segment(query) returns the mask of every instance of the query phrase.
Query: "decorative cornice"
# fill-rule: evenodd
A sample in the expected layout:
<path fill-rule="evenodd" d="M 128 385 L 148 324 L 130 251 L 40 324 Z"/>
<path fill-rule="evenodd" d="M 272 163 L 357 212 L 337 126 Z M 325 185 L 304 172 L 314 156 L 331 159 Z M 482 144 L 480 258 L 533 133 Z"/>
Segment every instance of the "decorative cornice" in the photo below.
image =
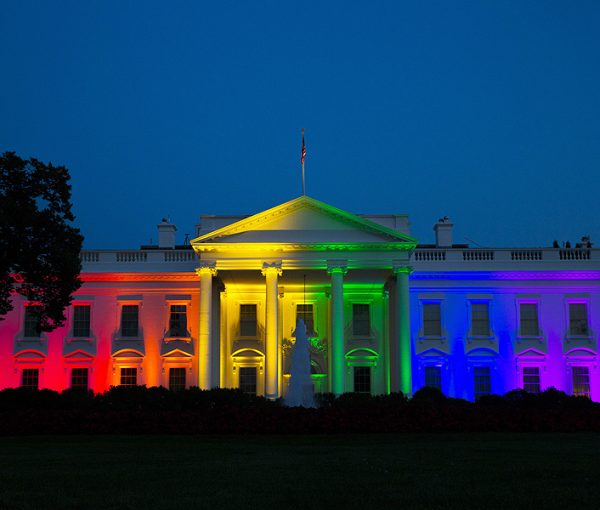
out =
<path fill-rule="evenodd" d="M 154 273 L 149 273 L 145 272 L 135 273 L 106 272 L 100 273 L 89 273 L 81 273 L 80 277 L 83 282 L 112 282 L 116 281 L 120 282 L 135 281 L 190 281 L 197 282 L 197 276 L 192 272 L 176 272 L 170 273 L 166 272 Z"/>
<path fill-rule="evenodd" d="M 392 269 L 394 274 L 398 275 L 399 274 L 406 274 L 410 275 L 414 270 L 411 266 L 407 266 L 406 264 L 399 262 L 394 261 L 393 264 Z"/>

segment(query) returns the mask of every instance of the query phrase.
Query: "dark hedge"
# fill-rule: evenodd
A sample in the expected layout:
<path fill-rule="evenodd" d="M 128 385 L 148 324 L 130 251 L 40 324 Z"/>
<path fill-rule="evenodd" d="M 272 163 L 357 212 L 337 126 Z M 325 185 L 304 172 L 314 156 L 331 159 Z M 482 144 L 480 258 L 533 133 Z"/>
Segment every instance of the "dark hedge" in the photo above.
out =
<path fill-rule="evenodd" d="M 490 431 L 521 432 L 540 431 L 551 432 L 600 431 L 600 405 L 582 397 L 573 397 L 552 388 L 536 395 L 516 389 L 502 396 L 492 395 L 482 398 L 476 403 L 446 397 L 436 389 L 422 388 L 410 400 L 400 393 L 378 396 L 348 393 L 336 398 L 330 394 L 316 395 L 319 407 L 312 409 L 285 407 L 282 402 L 247 395 L 238 390 L 228 389 L 200 390 L 196 388 L 175 392 L 162 388 L 131 387 L 115 387 L 102 394 L 71 390 L 60 393 L 48 390 L 6 389 L 0 392 L 0 435 L 93 433 L 158 434 L 250 433 L 255 434 L 387 432 L 473 432 Z"/>

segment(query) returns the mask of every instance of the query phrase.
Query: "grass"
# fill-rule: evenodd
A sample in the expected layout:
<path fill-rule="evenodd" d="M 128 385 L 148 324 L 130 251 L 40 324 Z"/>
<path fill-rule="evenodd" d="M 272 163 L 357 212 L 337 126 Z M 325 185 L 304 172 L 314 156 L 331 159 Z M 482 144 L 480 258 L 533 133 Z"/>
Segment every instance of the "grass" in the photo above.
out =
<path fill-rule="evenodd" d="M 503 509 L 600 508 L 600 434 L 404 434 L 397 435 L 283 436 L 223 436 L 201 437 L 169 436 L 68 436 L 0 438 L 0 509 L 86 509 L 97 510 L 210 508 L 291 509 L 402 509 Z"/>

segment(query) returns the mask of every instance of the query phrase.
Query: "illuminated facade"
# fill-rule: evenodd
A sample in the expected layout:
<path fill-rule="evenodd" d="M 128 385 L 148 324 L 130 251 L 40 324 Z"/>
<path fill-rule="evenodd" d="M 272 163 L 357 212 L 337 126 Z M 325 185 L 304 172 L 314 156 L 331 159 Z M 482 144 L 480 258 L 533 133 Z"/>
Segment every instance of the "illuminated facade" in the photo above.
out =
<path fill-rule="evenodd" d="M 286 394 L 295 318 L 303 317 L 311 334 L 312 377 L 316 391 L 384 393 L 401 390 L 408 395 L 423 386 L 436 386 L 449 396 L 472 399 L 487 393 L 502 393 L 518 387 L 536 392 L 551 386 L 600 401 L 600 376 L 597 365 L 597 346 L 600 329 L 600 251 L 587 246 L 572 248 L 478 249 L 452 244 L 452 225 L 447 219 L 435 224 L 436 244 L 420 246 L 410 235 L 406 215 L 357 216 L 304 196 L 250 217 L 203 216 L 191 246 L 175 246 L 175 226 L 165 221 L 159 225 L 159 245 L 128 251 L 99 250 L 82 252 L 84 286 L 75 294 L 65 327 L 40 335 L 28 311 L 29 303 L 17 296 L 14 310 L 0 324 L 0 387 L 32 386 L 60 390 L 76 385 L 102 392 L 112 385 L 131 384 L 172 387 L 236 387 L 274 399 Z"/>

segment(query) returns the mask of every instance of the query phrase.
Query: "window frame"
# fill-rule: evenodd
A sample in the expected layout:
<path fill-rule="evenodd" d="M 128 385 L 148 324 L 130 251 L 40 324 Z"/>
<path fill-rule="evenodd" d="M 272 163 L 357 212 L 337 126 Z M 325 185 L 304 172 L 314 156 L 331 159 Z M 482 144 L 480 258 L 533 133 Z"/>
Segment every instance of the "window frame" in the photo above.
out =
<path fill-rule="evenodd" d="M 427 338 L 440 339 L 445 337 L 444 333 L 443 322 L 442 300 L 426 299 L 421 299 L 420 302 L 421 319 L 420 323 L 420 327 L 421 337 L 427 339 Z M 425 317 L 425 313 L 426 307 L 432 305 L 437 306 L 439 311 L 439 334 L 431 335 L 433 334 L 427 334 L 425 324 L 426 324 Z"/>
<path fill-rule="evenodd" d="M 373 334 L 372 333 L 372 304 L 369 302 L 351 302 L 352 314 L 352 321 L 351 325 L 352 329 L 352 337 L 368 338 L 372 338 Z M 367 324 L 366 333 L 356 332 L 356 323 L 357 315 L 354 308 L 359 306 L 366 307 L 367 312 L 367 316 L 366 323 Z M 364 324 L 364 319 L 362 321 Z"/>
<path fill-rule="evenodd" d="M 88 339 L 92 337 L 92 307 L 91 303 L 87 302 L 73 301 L 71 305 L 71 337 L 78 340 L 81 339 Z M 88 308 L 89 311 L 87 335 L 78 335 L 76 329 L 76 308 Z"/>
<path fill-rule="evenodd" d="M 41 373 L 40 368 L 36 367 L 24 367 L 21 369 L 20 380 L 20 387 L 24 388 L 40 390 L 40 374 Z M 35 372 L 35 376 L 36 384 L 35 386 L 27 384 L 26 386 L 25 382 L 26 372 L 31 373 Z"/>
<path fill-rule="evenodd" d="M 353 366 L 352 376 L 353 390 L 354 393 L 371 395 L 373 390 L 373 366 L 371 365 L 358 364 Z M 357 385 L 357 371 L 368 371 L 368 391 L 358 391 L 356 387 Z"/>
<path fill-rule="evenodd" d="M 473 399 L 476 403 L 482 396 L 492 395 L 494 392 L 493 373 L 492 372 L 493 367 L 488 364 L 474 364 L 472 367 L 472 371 L 473 375 L 472 379 L 473 385 Z M 482 393 L 477 391 L 477 382 L 476 377 L 478 377 L 476 372 L 480 369 L 485 369 L 488 371 L 489 381 L 489 391 L 486 393 Z M 478 376 L 481 377 L 481 375 Z"/>
<path fill-rule="evenodd" d="M 521 386 L 523 390 L 528 392 L 532 394 L 538 394 L 543 391 L 542 378 L 542 367 L 538 364 L 527 364 L 520 367 L 521 373 Z M 532 377 L 532 374 L 526 374 L 525 372 L 531 369 L 537 369 L 537 391 L 530 391 L 526 388 L 528 384 L 536 384 L 531 382 L 527 383 L 526 381 L 526 377 Z"/>
<path fill-rule="evenodd" d="M 239 321 L 238 320 L 239 327 L 239 338 L 250 339 L 258 339 L 260 330 L 259 325 L 259 303 L 255 302 L 243 302 L 239 301 L 238 307 Z M 254 334 L 244 334 L 242 325 L 244 322 L 242 319 L 243 316 L 242 311 L 243 306 L 253 306 L 255 311 L 254 316 Z M 248 323 L 251 321 L 247 321 Z"/>
<path fill-rule="evenodd" d="M 468 333 L 468 337 L 475 339 L 491 339 L 495 337 L 494 332 L 492 325 L 492 299 L 468 299 L 469 328 Z M 474 308 L 473 310 L 474 305 L 486 305 L 487 309 L 487 316 L 488 334 L 476 334 L 474 331 Z"/>
<path fill-rule="evenodd" d="M 593 333 L 591 328 L 590 305 L 590 300 L 587 298 L 567 298 L 565 302 L 566 308 L 566 338 L 574 338 L 589 339 L 593 337 Z M 571 305 L 581 305 L 585 306 L 587 331 L 585 334 L 573 333 L 571 326 Z"/>
<path fill-rule="evenodd" d="M 298 308 L 301 306 L 310 306 L 312 310 L 312 331 L 308 324 L 305 324 L 307 331 L 308 337 L 313 338 L 318 338 L 319 336 L 318 332 L 316 328 L 317 320 L 317 309 L 316 302 L 312 300 L 308 300 L 301 302 L 294 302 L 294 320 L 293 329 L 295 330 L 298 318 L 299 318 Z"/>
<path fill-rule="evenodd" d="M 517 329 L 517 337 L 524 339 L 526 338 L 539 339 L 543 337 L 543 332 L 541 326 L 540 315 L 540 301 L 536 299 L 517 299 L 517 316 L 518 320 Z M 522 307 L 525 306 L 535 306 L 536 311 L 537 333 L 535 334 L 525 333 L 523 330 L 523 318 Z"/>
<path fill-rule="evenodd" d="M 574 396 L 581 396 L 586 397 L 590 399 L 592 398 L 592 372 L 591 367 L 589 363 L 576 363 L 571 365 L 571 394 Z M 575 373 L 576 369 L 585 369 L 587 378 L 587 392 L 581 393 L 576 393 Z"/>
<path fill-rule="evenodd" d="M 42 306 L 35 303 L 28 302 L 24 304 L 23 311 L 23 316 L 21 321 L 22 335 L 22 339 L 29 341 L 38 341 L 44 338 L 44 333 L 39 327 L 40 322 L 38 319 L 37 326 L 37 335 L 28 335 L 28 323 L 31 324 L 32 321 L 28 322 L 28 314 L 28 310 L 32 308 Z"/>
<path fill-rule="evenodd" d="M 73 366 L 75 367 L 71 367 L 70 374 L 70 389 L 86 390 L 86 391 L 90 389 L 90 367 Z M 85 387 L 82 385 L 74 385 L 74 378 L 75 376 L 74 371 L 77 370 L 86 370 L 86 383 Z"/>
<path fill-rule="evenodd" d="M 444 384 L 443 371 L 444 367 L 439 364 L 427 364 L 423 366 L 423 383 L 422 387 L 436 388 L 443 392 Z M 437 377 L 439 380 L 439 385 L 433 386 L 427 384 L 428 375 L 427 372 L 431 369 L 436 369 L 438 372 Z"/>
<path fill-rule="evenodd" d="M 120 366 L 119 369 L 119 386 L 125 386 L 130 387 L 139 385 L 139 378 L 138 367 L 128 366 Z M 135 370 L 135 384 L 123 383 L 123 379 L 124 375 L 123 372 L 125 370 Z M 126 377 L 131 377 L 130 375 L 128 376 L 124 376 Z"/>

